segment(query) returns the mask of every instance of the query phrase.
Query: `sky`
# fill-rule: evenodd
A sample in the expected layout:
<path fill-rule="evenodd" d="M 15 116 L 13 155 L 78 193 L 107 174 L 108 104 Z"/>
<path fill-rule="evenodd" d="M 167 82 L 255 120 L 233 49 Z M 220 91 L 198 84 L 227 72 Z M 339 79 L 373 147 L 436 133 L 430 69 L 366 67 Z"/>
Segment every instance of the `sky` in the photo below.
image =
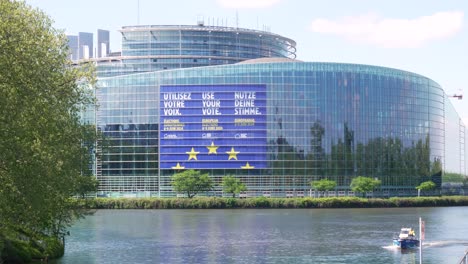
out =
<path fill-rule="evenodd" d="M 463 94 L 465 98 L 461 100 L 451 99 L 452 103 L 467 126 L 468 123 L 468 1 L 463 0 L 311 0 L 152 0 L 26 0 L 27 3 L 42 10 L 55 21 L 54 27 L 64 30 L 67 35 L 76 35 L 80 32 L 91 32 L 96 35 L 97 28 L 111 31 L 111 51 L 119 51 L 121 42 L 119 30 L 122 26 L 137 25 L 194 25 L 201 19 L 207 25 L 229 26 L 270 31 L 295 40 L 297 44 L 297 59 L 312 62 L 337 62 L 375 65 L 400 69 L 423 75 L 440 84 L 448 95 Z"/>

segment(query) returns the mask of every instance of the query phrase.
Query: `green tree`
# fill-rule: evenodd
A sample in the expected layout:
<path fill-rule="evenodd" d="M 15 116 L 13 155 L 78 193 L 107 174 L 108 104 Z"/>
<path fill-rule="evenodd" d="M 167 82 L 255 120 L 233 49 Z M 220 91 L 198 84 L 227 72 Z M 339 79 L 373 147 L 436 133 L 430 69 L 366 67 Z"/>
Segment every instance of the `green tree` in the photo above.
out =
<path fill-rule="evenodd" d="M 432 181 L 424 181 L 426 182 L 422 182 L 419 186 L 415 187 L 416 189 L 424 191 L 428 191 L 433 190 L 436 186 L 436 184 Z"/>
<path fill-rule="evenodd" d="M 174 174 L 172 177 L 172 185 L 177 193 L 186 193 L 188 198 L 192 198 L 197 194 L 201 192 L 210 191 L 213 187 L 213 182 L 209 177 L 207 173 L 202 175 L 200 171 L 191 170 L 187 170 L 182 172 Z"/>
<path fill-rule="evenodd" d="M 337 184 L 335 181 L 326 179 L 322 179 L 320 180 L 311 182 L 311 186 L 318 191 L 322 192 L 334 190 Z"/>
<path fill-rule="evenodd" d="M 79 178 L 78 179 L 76 189 L 76 194 L 80 196 L 81 198 L 85 198 L 87 194 L 96 192 L 99 184 L 98 180 L 94 177 L 82 175 L 77 177 Z"/>
<path fill-rule="evenodd" d="M 351 183 L 350 186 L 352 190 L 352 191 L 362 193 L 364 197 L 365 192 L 371 192 L 381 184 L 381 180 L 373 179 L 369 177 L 357 176 L 359 177 L 354 178 Z"/>
<path fill-rule="evenodd" d="M 84 144 L 95 141 L 95 127 L 80 123 L 80 112 L 83 106 L 91 104 L 93 91 L 90 87 L 93 81 L 92 69 L 73 67 L 68 57 L 67 39 L 63 32 L 53 28 L 51 20 L 41 11 L 31 8 L 23 1 L 8 1 L 0 1 L 0 175 L 0 234 L 19 228 L 33 232 L 60 237 L 73 219 L 76 212 L 69 198 L 78 192 L 80 176 L 90 174 L 88 167 L 92 152 L 93 144 Z"/>
<path fill-rule="evenodd" d="M 223 177 L 222 181 L 223 191 L 227 193 L 232 193 L 233 198 L 235 198 L 235 195 L 247 190 L 247 189 L 244 183 L 241 182 L 240 179 L 236 178 L 233 176 L 225 176 L 227 177 Z"/>

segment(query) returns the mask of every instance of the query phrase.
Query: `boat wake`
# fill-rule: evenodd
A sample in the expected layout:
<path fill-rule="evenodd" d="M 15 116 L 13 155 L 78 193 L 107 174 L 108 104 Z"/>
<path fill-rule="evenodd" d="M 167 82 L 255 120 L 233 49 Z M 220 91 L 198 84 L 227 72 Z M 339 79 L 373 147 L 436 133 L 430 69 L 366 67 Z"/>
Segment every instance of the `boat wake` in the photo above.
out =
<path fill-rule="evenodd" d="M 459 245 L 468 246 L 468 241 L 452 240 L 448 240 L 450 241 L 439 241 L 423 242 L 423 247 L 440 247 L 455 246 Z"/>
<path fill-rule="evenodd" d="M 398 250 L 401 248 L 395 245 L 390 245 L 388 246 L 383 246 L 382 248 L 390 250 L 397 250 L 398 248 Z"/>
<path fill-rule="evenodd" d="M 463 246 L 468 246 L 468 241 L 450 240 L 446 241 L 437 241 L 423 242 L 423 248 L 428 248 L 445 247 L 462 245 Z M 382 248 L 389 250 L 400 250 L 400 247 L 399 247 L 395 245 L 390 245 L 386 246 L 382 246 Z"/>
<path fill-rule="evenodd" d="M 382 246 L 383 249 L 388 250 L 396 254 L 398 253 L 405 254 L 416 254 L 416 253 L 419 249 L 419 247 L 403 249 L 401 247 L 394 245 L 390 245 L 386 246 Z"/>

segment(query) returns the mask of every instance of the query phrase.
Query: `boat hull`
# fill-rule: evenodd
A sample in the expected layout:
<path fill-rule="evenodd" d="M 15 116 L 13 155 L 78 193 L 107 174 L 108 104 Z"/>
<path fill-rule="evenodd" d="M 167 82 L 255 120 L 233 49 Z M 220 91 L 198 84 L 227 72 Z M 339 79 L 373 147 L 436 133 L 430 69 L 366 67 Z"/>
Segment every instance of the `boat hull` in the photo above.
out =
<path fill-rule="evenodd" d="M 392 244 L 402 249 L 405 249 L 416 248 L 420 246 L 420 241 L 416 239 L 394 239 Z"/>

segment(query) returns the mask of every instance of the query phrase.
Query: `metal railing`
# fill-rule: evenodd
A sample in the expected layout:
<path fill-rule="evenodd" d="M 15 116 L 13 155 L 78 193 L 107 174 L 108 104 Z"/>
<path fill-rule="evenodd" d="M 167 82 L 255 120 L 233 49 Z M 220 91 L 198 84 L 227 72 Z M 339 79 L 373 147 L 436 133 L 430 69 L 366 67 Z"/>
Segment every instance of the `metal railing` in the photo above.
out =
<path fill-rule="evenodd" d="M 458 263 L 459 264 L 468 264 L 468 249 L 467 251 L 466 249 L 465 254 L 460 260 Z"/>

